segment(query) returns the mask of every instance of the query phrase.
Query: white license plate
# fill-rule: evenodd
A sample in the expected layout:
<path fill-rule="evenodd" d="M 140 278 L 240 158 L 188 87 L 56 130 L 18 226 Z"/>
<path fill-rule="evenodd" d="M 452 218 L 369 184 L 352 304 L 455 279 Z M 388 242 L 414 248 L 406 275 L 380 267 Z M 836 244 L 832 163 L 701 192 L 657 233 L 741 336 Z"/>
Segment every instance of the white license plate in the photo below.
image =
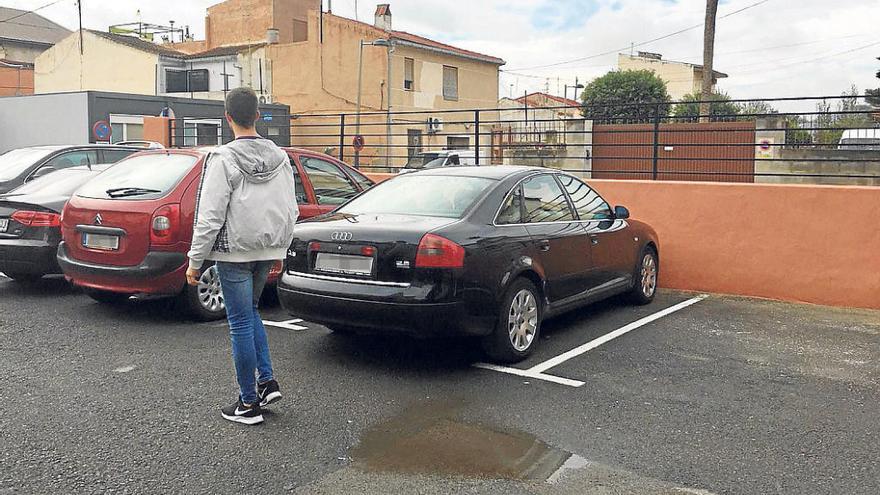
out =
<path fill-rule="evenodd" d="M 119 237 L 110 235 L 96 234 L 82 233 L 82 245 L 87 248 L 103 250 L 118 250 L 119 244 Z"/>
<path fill-rule="evenodd" d="M 368 276 L 372 274 L 373 261 L 373 257 L 347 255 L 343 255 L 331 253 L 317 253 L 315 269 L 319 271 L 350 275 L 355 275 Z"/>
<path fill-rule="evenodd" d="M 5 233 L 8 229 L 9 223 L 9 219 L 0 219 L 0 233 Z"/>

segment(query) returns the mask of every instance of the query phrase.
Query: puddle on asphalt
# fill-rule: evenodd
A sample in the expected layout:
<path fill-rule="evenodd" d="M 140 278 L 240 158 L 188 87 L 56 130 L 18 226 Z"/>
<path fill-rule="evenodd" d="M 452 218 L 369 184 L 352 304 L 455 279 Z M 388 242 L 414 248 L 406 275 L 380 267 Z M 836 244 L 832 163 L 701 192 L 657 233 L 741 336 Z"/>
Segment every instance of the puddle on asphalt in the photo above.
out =
<path fill-rule="evenodd" d="M 556 482 L 565 471 L 586 467 L 588 462 L 581 457 L 553 447 L 526 433 L 499 429 L 463 422 L 457 419 L 454 413 L 458 405 L 433 402 L 417 406 L 386 422 L 375 426 L 363 435 L 359 444 L 352 451 L 354 466 L 364 470 L 408 474 L 442 475 L 492 479 L 503 479 Z"/>

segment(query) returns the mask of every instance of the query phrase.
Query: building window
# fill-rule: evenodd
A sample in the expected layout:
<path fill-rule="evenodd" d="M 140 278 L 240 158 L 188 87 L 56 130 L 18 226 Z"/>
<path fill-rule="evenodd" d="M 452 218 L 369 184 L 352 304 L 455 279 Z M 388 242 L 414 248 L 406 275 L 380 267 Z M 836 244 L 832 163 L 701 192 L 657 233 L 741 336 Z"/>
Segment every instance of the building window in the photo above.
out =
<path fill-rule="evenodd" d="M 414 91 L 414 59 L 410 58 L 405 58 L 404 73 L 404 89 L 408 91 Z"/>
<path fill-rule="evenodd" d="M 222 122 L 217 119 L 185 119 L 183 129 L 183 146 L 188 147 L 212 145 L 217 145 L 222 144 Z"/>
<path fill-rule="evenodd" d="M 187 71 L 173 70 L 166 69 L 166 81 L 165 92 L 167 93 L 188 92 L 187 75 Z"/>
<path fill-rule="evenodd" d="M 209 71 L 206 69 L 201 69 L 197 70 L 189 70 L 189 79 L 190 91 L 195 92 L 209 92 Z"/>
<path fill-rule="evenodd" d="M 458 100 L 459 95 L 458 90 L 458 71 L 457 67 L 445 66 L 443 68 L 443 96 L 445 100 Z"/>
<path fill-rule="evenodd" d="M 115 143 L 123 141 L 134 141 L 143 140 L 144 134 L 143 116 L 133 115 L 128 115 L 110 114 L 110 122 L 112 131 L 111 138 L 111 142 Z"/>
<path fill-rule="evenodd" d="M 209 91 L 209 72 L 207 69 L 187 70 L 178 70 L 166 69 L 166 93 L 197 92 L 205 92 Z"/>

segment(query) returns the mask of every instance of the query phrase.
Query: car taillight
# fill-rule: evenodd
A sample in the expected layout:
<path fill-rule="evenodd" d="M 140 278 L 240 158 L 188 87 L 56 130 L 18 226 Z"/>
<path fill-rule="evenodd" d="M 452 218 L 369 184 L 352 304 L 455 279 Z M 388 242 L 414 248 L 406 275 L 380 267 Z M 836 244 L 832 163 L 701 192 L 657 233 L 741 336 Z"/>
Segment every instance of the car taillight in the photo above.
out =
<path fill-rule="evenodd" d="M 418 247 L 415 263 L 416 267 L 423 268 L 459 268 L 463 267 L 465 254 L 465 249 L 461 246 L 450 240 L 440 236 L 432 234 L 426 234 L 421 240 Z"/>
<path fill-rule="evenodd" d="M 179 241 L 180 227 L 180 209 L 178 204 L 169 204 L 158 208 L 154 213 L 151 220 L 150 241 L 153 246 L 169 245 L 174 244 Z"/>
<path fill-rule="evenodd" d="M 60 216 L 55 213 L 30 211 L 19 210 L 21 211 L 16 211 L 11 215 L 11 219 L 23 225 L 33 227 L 60 227 Z"/>
<path fill-rule="evenodd" d="M 269 274 L 270 278 L 272 276 L 276 276 L 282 273 L 283 269 L 283 262 L 281 261 L 275 261 L 270 269 Z"/>
<path fill-rule="evenodd" d="M 309 243 L 308 247 L 309 251 L 320 251 L 321 249 L 321 243 L 312 241 L 314 242 Z"/>

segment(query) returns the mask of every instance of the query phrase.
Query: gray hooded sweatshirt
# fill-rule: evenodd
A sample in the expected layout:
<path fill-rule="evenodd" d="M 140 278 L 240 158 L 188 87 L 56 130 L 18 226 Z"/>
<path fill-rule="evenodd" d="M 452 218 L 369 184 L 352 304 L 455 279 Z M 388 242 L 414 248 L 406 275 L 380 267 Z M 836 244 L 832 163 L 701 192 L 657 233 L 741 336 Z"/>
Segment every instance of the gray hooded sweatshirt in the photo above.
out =
<path fill-rule="evenodd" d="M 188 254 L 190 268 L 200 269 L 205 261 L 243 262 L 283 260 L 293 238 L 293 229 L 299 214 L 296 198 L 294 178 L 288 155 L 271 141 L 263 138 L 238 139 L 211 152 L 205 162 L 197 198 L 192 245 Z"/>

